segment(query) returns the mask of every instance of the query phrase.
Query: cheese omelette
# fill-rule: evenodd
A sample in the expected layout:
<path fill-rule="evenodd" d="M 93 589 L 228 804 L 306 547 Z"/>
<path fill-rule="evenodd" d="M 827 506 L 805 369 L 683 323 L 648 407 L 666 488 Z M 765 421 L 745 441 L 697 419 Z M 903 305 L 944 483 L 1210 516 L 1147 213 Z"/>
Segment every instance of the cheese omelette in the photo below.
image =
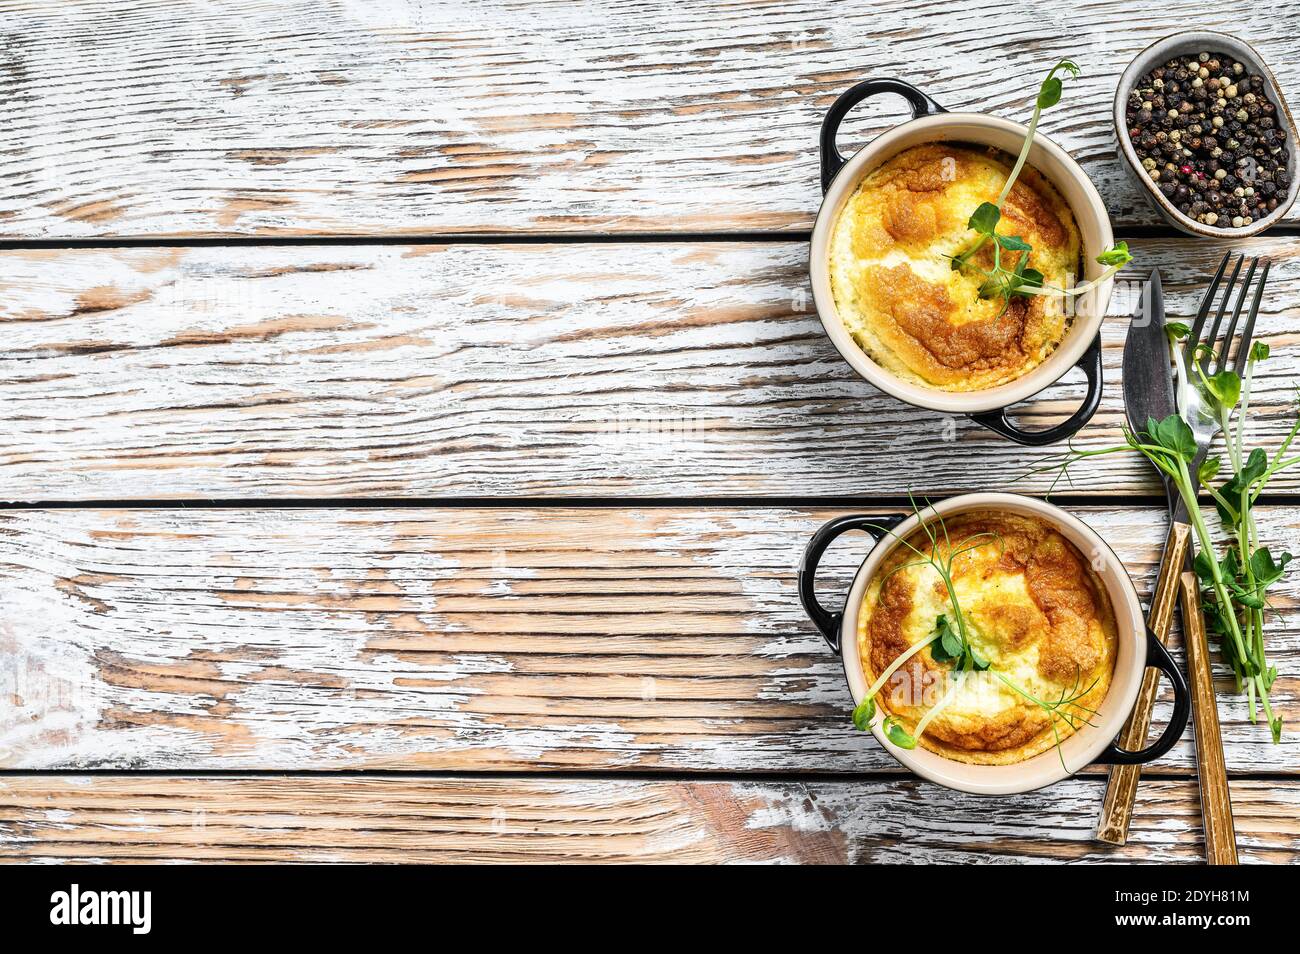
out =
<path fill-rule="evenodd" d="M 1080 707 L 1097 711 L 1109 688 L 1116 659 L 1117 634 L 1115 616 L 1104 586 L 1077 547 L 1040 519 L 1003 512 L 971 512 L 946 519 L 935 549 L 940 562 L 956 551 L 951 577 L 973 647 L 992 670 L 955 678 L 951 663 L 935 662 L 932 643 L 899 668 L 877 695 L 877 705 L 912 733 L 925 713 L 947 695 L 918 742 L 920 746 L 958 761 L 981 764 L 1011 764 L 1041 753 L 1072 734 L 1090 715 Z M 862 670 L 869 685 L 910 646 L 931 636 L 941 615 L 954 619 L 947 588 L 936 571 L 901 543 L 886 559 L 868 587 L 859 615 L 857 637 Z M 1071 719 L 1048 713 L 1016 689 L 1047 702 L 1078 694 L 1078 706 L 1060 710 Z M 920 528 L 907 541 L 922 552 L 931 552 L 930 540 Z"/>
<path fill-rule="evenodd" d="M 1020 378 L 1043 362 L 1061 342 L 1070 324 L 1060 295 L 980 299 L 977 292 L 985 277 L 973 268 L 953 271 L 950 258 L 967 248 L 978 235 L 966 225 L 972 212 L 983 202 L 995 202 L 1012 169 L 1009 157 L 997 150 L 950 143 L 914 146 L 896 155 L 866 176 L 841 210 L 830 239 L 830 276 L 836 309 L 858 345 L 880 366 L 913 384 L 946 391 L 965 392 L 988 389 Z M 1032 246 L 1027 265 L 1041 272 L 1048 287 L 1072 287 L 1080 271 L 1081 239 L 1073 214 L 1056 188 L 1026 164 L 1005 201 L 997 232 L 1019 236 Z M 987 241 L 972 263 L 985 272 L 993 270 L 993 243 Z M 1002 252 L 1004 267 L 1014 267 L 1013 252 Z"/>

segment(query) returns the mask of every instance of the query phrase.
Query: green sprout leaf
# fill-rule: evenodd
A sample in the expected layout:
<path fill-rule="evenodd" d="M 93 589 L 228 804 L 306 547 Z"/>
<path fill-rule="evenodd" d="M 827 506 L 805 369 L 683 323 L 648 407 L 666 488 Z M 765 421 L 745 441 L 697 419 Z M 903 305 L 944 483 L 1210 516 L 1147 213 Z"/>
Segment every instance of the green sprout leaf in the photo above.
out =
<path fill-rule="evenodd" d="M 1033 290 L 1043 288 L 1045 279 L 1042 273 L 1038 270 L 1024 267 L 1028 256 L 1024 256 L 1021 260 L 1011 278 L 1009 285 L 1009 294 L 1027 296 L 1033 294 Z"/>
<path fill-rule="evenodd" d="M 1263 477 L 1268 469 L 1269 462 L 1267 454 L 1263 449 L 1257 447 L 1252 450 L 1241 470 L 1237 472 L 1228 480 L 1222 484 L 1215 498 L 1215 506 L 1222 520 L 1230 524 L 1234 523 L 1239 517 L 1239 504 L 1243 490 L 1249 491 L 1252 486 Z M 1207 481 L 1202 479 L 1202 484 L 1209 486 Z"/>
<path fill-rule="evenodd" d="M 1120 268 L 1132 261 L 1132 256 L 1125 241 L 1121 241 L 1097 256 L 1096 261 L 1103 266 Z"/>
<path fill-rule="evenodd" d="M 1002 210 L 992 202 L 984 202 L 975 209 L 968 222 L 968 227 L 980 233 L 992 234 L 1000 220 Z"/>
<path fill-rule="evenodd" d="M 1228 587 L 1237 603 L 1250 609 L 1261 610 L 1265 608 L 1266 604 L 1262 597 L 1248 588 L 1237 583 L 1229 582 Z"/>
<path fill-rule="evenodd" d="M 1241 388 L 1241 378 L 1234 372 L 1230 370 L 1224 370 L 1206 379 L 1208 388 L 1213 396 L 1227 409 L 1233 409 L 1238 402 Z"/>
<path fill-rule="evenodd" d="M 1152 418 L 1148 419 L 1147 434 L 1154 443 L 1188 461 L 1192 460 L 1196 453 L 1196 442 L 1190 427 L 1176 412 L 1158 422 Z"/>
<path fill-rule="evenodd" d="M 980 299 L 988 299 L 1006 297 L 1008 283 L 1005 273 L 996 273 L 988 277 L 980 286 L 977 293 Z"/>
<path fill-rule="evenodd" d="M 1281 553 L 1275 561 L 1267 547 L 1261 547 L 1253 552 L 1249 562 L 1254 579 L 1259 587 L 1266 588 L 1281 579 L 1288 564 L 1293 560 L 1293 556 L 1288 552 Z"/>
<path fill-rule="evenodd" d="M 1171 345 L 1171 346 L 1176 342 L 1185 338 L 1190 334 L 1190 327 L 1184 323 L 1178 322 L 1168 322 L 1164 327 L 1165 333 Z"/>
<path fill-rule="evenodd" d="M 870 729 L 870 724 L 876 713 L 876 706 L 874 696 L 869 695 L 854 708 L 852 715 L 853 726 L 860 731 L 866 731 Z"/>
<path fill-rule="evenodd" d="M 1255 341 L 1249 355 L 1249 362 L 1256 362 L 1268 359 L 1270 352 L 1270 348 L 1267 343 L 1260 341 Z"/>
<path fill-rule="evenodd" d="M 1080 70 L 1078 65 L 1067 59 L 1062 59 L 1049 73 L 1042 83 L 1036 102 L 1036 107 L 1039 111 L 1051 108 L 1059 103 L 1063 89 L 1062 78 L 1056 75 L 1060 71 L 1068 73 L 1072 77 L 1078 77 Z"/>
<path fill-rule="evenodd" d="M 1051 108 L 1059 102 L 1064 88 L 1060 77 L 1050 76 L 1042 84 L 1037 100 L 1037 106 L 1041 109 Z"/>
<path fill-rule="evenodd" d="M 887 738 L 892 744 L 904 749 L 914 749 L 917 744 L 915 738 L 905 730 L 896 717 L 890 716 L 883 721 L 882 728 Z"/>
<path fill-rule="evenodd" d="M 951 626 L 946 615 L 940 615 L 936 621 L 935 631 L 938 637 L 930 646 L 932 657 L 936 662 L 943 663 L 960 659 L 964 651 L 964 641 L 958 631 Z"/>
<path fill-rule="evenodd" d="M 1211 458 L 1206 458 L 1202 463 L 1198 471 L 1198 481 L 1203 485 L 1208 486 L 1218 473 L 1221 467 L 1221 460 L 1218 456 Z"/>
<path fill-rule="evenodd" d="M 1202 551 L 1198 551 L 1193 561 L 1193 570 L 1196 574 L 1203 584 L 1210 585 L 1213 581 L 1214 572 L 1212 568 L 1212 561 L 1209 555 Z"/>

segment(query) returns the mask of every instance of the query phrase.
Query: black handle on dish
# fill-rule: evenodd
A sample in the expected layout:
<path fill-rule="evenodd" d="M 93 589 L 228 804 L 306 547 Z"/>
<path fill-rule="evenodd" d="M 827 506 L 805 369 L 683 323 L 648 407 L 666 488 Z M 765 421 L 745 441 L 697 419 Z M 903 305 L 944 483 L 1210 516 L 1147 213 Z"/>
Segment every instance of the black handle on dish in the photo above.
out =
<path fill-rule="evenodd" d="M 867 97 L 880 93 L 895 93 L 904 97 L 910 105 L 913 119 L 947 111 L 915 86 L 895 78 L 864 79 L 839 96 L 830 108 L 823 121 L 820 134 L 821 168 L 821 178 L 823 193 L 828 189 L 835 176 L 847 161 L 837 150 L 836 137 L 840 124 L 849 110 Z"/>
<path fill-rule="evenodd" d="M 1147 633 L 1148 653 L 1147 665 L 1160 669 L 1169 680 L 1174 690 L 1174 709 L 1168 724 L 1161 735 L 1155 742 L 1143 749 L 1132 751 L 1121 749 L 1112 741 L 1107 748 L 1096 760 L 1097 764 L 1145 764 L 1159 758 L 1168 752 L 1182 735 L 1187 725 L 1190 712 L 1190 693 L 1184 676 L 1165 647 L 1149 629 Z"/>
<path fill-rule="evenodd" d="M 1088 390 L 1079 408 L 1066 420 L 1052 427 L 1039 431 L 1025 431 L 1015 426 L 1008 417 L 1006 408 L 967 415 L 971 420 L 1019 444 L 1033 446 L 1047 445 L 1073 436 L 1089 421 L 1099 407 L 1103 389 L 1101 338 L 1099 334 L 1075 366 L 1082 368 L 1087 378 Z"/>
<path fill-rule="evenodd" d="M 821 558 L 831 542 L 844 533 L 853 530 L 861 530 L 873 537 L 873 547 L 882 537 L 905 519 L 905 514 L 887 515 L 853 515 L 836 518 L 823 525 L 813 536 L 804 553 L 798 572 L 798 589 L 801 602 L 807 614 L 834 652 L 840 653 L 840 632 L 843 616 L 843 612 L 833 613 L 820 606 L 815 593 L 815 574 Z"/>

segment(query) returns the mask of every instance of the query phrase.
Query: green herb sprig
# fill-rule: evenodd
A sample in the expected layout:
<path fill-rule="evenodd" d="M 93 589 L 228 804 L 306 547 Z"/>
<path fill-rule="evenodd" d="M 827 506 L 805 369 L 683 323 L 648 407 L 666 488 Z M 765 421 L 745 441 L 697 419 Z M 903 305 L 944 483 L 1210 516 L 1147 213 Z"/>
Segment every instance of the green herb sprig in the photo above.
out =
<path fill-rule="evenodd" d="M 1071 60 L 1062 58 L 1051 69 L 1040 85 L 1033 113 L 1018 157 L 995 202 L 983 202 L 975 209 L 967 223 L 977 234 L 965 250 L 951 257 L 951 268 L 957 271 L 971 270 L 984 277 L 977 293 L 980 299 L 1002 299 L 1004 313 L 1012 297 L 1035 295 L 1076 296 L 1084 294 L 1110 278 L 1132 259 L 1125 242 L 1121 242 L 1106 250 L 1095 260 L 1106 268 L 1097 278 L 1067 290 L 1046 285 L 1042 272 L 1027 266 L 1032 246 L 1020 236 L 998 233 L 997 228 L 1001 220 L 1003 206 L 1026 162 L 1043 112 L 1059 103 L 1063 90 L 1063 79 L 1078 77 L 1081 68 Z M 974 264 L 974 256 L 991 241 L 993 245 L 993 267 L 990 272 Z"/>
<path fill-rule="evenodd" d="M 1000 681 L 1021 696 L 1039 707 L 1048 714 L 1058 752 L 1062 743 L 1056 721 L 1058 716 L 1076 732 L 1081 725 L 1093 725 L 1090 718 L 1096 715 L 1097 711 L 1081 704 L 1079 700 L 1085 698 L 1097 684 L 1098 680 L 1094 679 L 1086 688 L 1080 689 L 1082 679 L 1081 672 L 1077 670 L 1075 681 L 1070 690 L 1063 690 L 1055 700 L 1044 700 L 1028 692 L 998 672 L 993 673 Z"/>
<path fill-rule="evenodd" d="M 1203 605 L 1211 632 L 1217 635 L 1225 661 L 1233 669 L 1238 691 L 1247 693 L 1250 720 L 1257 723 L 1261 709 L 1275 743 L 1281 741 L 1282 717 L 1274 710 L 1269 694 L 1278 673 L 1267 660 L 1264 638 L 1267 590 L 1282 579 L 1294 557 L 1288 552 L 1276 556 L 1262 543 L 1253 507 L 1273 475 L 1300 462 L 1300 456 L 1286 456 L 1300 430 L 1300 413 L 1272 457 L 1262 447 L 1245 452 L 1245 428 L 1255 367 L 1270 356 L 1268 346 L 1261 342 L 1252 347 L 1242 378 L 1230 370 L 1207 376 L 1195 353 L 1190 373 L 1184 366 L 1177 347 L 1180 375 L 1201 392 L 1224 433 L 1229 474 L 1217 487 L 1213 485 L 1223 467 L 1222 458 L 1207 458 L 1197 473 L 1198 482 L 1209 492 L 1229 542 L 1221 554 L 1202 513 L 1190 469 L 1197 452 L 1192 428 L 1176 413 L 1158 421 L 1150 419 L 1142 433 L 1123 428 L 1124 444 L 1088 451 L 1070 450 L 1029 473 L 1057 470 L 1057 480 L 1068 475 L 1068 468 L 1083 459 L 1119 452 L 1139 452 L 1172 481 L 1186 505 L 1199 550 L 1193 565 L 1201 586 Z M 1171 323 L 1165 329 L 1173 342 L 1189 334 L 1185 324 Z"/>

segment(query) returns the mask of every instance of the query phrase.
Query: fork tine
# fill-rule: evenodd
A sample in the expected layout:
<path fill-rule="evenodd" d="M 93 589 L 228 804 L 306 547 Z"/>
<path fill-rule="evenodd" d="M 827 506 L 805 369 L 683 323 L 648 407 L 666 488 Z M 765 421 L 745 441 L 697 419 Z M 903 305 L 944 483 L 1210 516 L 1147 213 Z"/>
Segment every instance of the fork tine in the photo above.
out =
<path fill-rule="evenodd" d="M 1212 304 L 1219 284 L 1232 255 L 1231 250 L 1224 255 L 1213 278 L 1204 295 L 1200 305 L 1193 325 L 1187 337 L 1184 347 L 1184 365 L 1190 367 L 1196 344 L 1200 337 L 1207 315 Z"/>
<path fill-rule="evenodd" d="M 1243 374 L 1253 342 L 1253 336 L 1265 284 L 1267 280 L 1271 262 L 1266 259 L 1259 279 L 1238 350 L 1232 369 L 1239 377 Z"/>
<path fill-rule="evenodd" d="M 1217 374 L 1227 367 L 1236 329 L 1246 297 L 1250 289 L 1259 261 L 1257 257 L 1251 259 L 1250 266 L 1244 281 L 1239 289 L 1236 302 L 1229 325 L 1223 335 L 1221 347 L 1216 350 L 1214 366 L 1212 373 Z"/>
<path fill-rule="evenodd" d="M 1203 372 L 1208 372 L 1208 366 L 1210 358 L 1215 352 L 1214 347 L 1228 305 L 1242 265 L 1246 259 L 1243 253 L 1237 260 L 1223 294 L 1212 326 L 1208 334 L 1202 339 L 1202 343 L 1208 346 L 1209 354 L 1203 351 L 1196 361 Z"/>

